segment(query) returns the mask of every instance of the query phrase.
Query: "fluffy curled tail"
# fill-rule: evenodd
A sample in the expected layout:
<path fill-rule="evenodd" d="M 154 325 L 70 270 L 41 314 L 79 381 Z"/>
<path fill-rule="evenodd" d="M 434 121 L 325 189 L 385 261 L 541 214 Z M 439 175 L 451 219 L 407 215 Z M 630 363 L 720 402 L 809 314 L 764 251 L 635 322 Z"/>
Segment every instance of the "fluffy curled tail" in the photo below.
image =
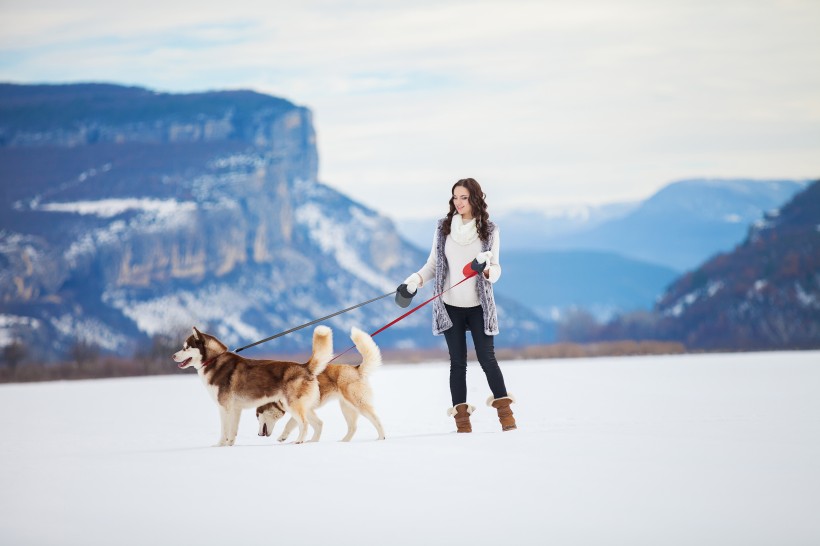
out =
<path fill-rule="evenodd" d="M 357 349 L 363 358 L 363 362 L 359 365 L 358 370 L 361 375 L 366 376 L 371 373 L 382 364 L 382 359 L 380 350 L 370 335 L 359 329 L 354 327 L 351 331 L 351 337 Z"/>
<path fill-rule="evenodd" d="M 333 348 L 332 331 L 328 326 L 319 326 L 314 330 L 313 339 L 313 354 L 307 364 L 308 370 L 314 375 L 318 375 L 324 371 L 332 357 Z"/>

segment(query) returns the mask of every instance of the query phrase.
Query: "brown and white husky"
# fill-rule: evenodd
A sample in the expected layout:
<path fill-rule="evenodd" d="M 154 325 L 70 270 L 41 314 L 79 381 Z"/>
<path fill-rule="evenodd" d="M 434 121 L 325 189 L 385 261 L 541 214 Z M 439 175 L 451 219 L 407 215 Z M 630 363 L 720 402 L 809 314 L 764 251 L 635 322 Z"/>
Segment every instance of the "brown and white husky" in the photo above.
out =
<path fill-rule="evenodd" d="M 362 363 L 357 366 L 343 364 L 335 365 L 330 363 L 318 377 L 320 396 L 319 407 L 333 399 L 338 399 L 348 427 L 347 433 L 341 441 L 350 441 L 357 430 L 357 419 L 360 414 L 366 417 L 376 429 L 380 440 L 385 439 L 385 434 L 381 423 L 373 407 L 372 400 L 372 390 L 367 377 L 382 363 L 380 349 L 370 335 L 354 327 L 351 332 L 351 338 L 362 357 Z M 274 425 L 287 411 L 283 404 L 277 401 L 256 408 L 260 436 L 271 436 Z M 286 440 L 298 421 L 292 417 L 277 440 L 282 441 Z M 314 440 L 322 433 L 314 429 Z"/>
<path fill-rule="evenodd" d="M 308 421 L 314 429 L 314 436 L 311 441 L 318 440 L 323 425 L 314 411 L 319 402 L 319 382 L 316 376 L 323 372 L 332 356 L 332 332 L 327 326 L 318 326 L 313 333 L 313 355 L 306 364 L 280 361 L 248 359 L 232 352 L 214 336 L 201 332 L 194 327 L 193 334 L 186 339 L 181 350 L 174 354 L 173 358 L 181 369 L 195 367 L 206 388 L 215 400 L 220 410 L 221 432 L 217 446 L 230 446 L 234 444 L 242 410 L 275 402 L 291 414 L 299 428 L 299 435 L 295 443 L 302 443 L 307 433 Z"/>

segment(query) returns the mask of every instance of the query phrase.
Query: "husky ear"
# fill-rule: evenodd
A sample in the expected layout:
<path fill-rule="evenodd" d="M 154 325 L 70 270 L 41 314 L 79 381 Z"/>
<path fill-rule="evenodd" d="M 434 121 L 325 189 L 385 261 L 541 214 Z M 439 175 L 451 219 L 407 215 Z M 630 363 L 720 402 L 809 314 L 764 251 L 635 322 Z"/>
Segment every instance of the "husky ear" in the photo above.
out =
<path fill-rule="evenodd" d="M 201 333 L 196 329 L 198 328 L 194 327 L 191 329 L 193 330 L 193 334 L 195 339 L 200 339 L 201 337 Z"/>

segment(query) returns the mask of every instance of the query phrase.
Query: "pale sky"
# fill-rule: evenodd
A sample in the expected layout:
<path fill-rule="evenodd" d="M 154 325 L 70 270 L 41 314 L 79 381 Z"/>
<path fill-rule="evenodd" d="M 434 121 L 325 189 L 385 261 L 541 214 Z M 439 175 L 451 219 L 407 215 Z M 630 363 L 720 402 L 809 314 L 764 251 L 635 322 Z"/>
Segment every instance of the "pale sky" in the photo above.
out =
<path fill-rule="evenodd" d="M 112 82 L 174 92 L 248 88 L 286 98 L 313 111 L 320 156 L 320 179 L 361 202 L 395 218 L 436 215 L 445 211 L 450 188 L 457 179 L 472 176 L 482 183 L 493 213 L 573 203 L 591 204 L 644 198 L 671 181 L 692 177 L 820 178 L 820 0 L 415 1 L 259 1 L 143 0 L 125 5 L 107 0 L 0 0 L 0 80 L 21 83 Z"/>

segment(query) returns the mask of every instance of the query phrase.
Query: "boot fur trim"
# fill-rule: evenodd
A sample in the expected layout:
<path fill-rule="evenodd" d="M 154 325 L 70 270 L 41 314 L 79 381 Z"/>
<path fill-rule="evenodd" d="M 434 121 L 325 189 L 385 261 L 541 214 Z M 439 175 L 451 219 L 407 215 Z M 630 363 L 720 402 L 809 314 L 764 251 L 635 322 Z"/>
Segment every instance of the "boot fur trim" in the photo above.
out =
<path fill-rule="evenodd" d="M 456 406 L 451 407 L 447 411 L 447 415 L 453 417 L 451 416 L 455 416 L 456 412 L 456 407 L 461 405 L 463 404 L 459 404 Z M 476 408 L 473 406 L 469 404 L 467 404 L 467 411 L 468 415 L 470 415 L 474 412 Z"/>
<path fill-rule="evenodd" d="M 497 400 L 502 400 L 509 399 L 511 404 L 516 402 L 515 398 L 512 394 L 508 394 L 507 396 L 496 399 L 491 395 L 487 400 L 487 406 L 488 406 L 492 407 L 492 403 Z"/>

